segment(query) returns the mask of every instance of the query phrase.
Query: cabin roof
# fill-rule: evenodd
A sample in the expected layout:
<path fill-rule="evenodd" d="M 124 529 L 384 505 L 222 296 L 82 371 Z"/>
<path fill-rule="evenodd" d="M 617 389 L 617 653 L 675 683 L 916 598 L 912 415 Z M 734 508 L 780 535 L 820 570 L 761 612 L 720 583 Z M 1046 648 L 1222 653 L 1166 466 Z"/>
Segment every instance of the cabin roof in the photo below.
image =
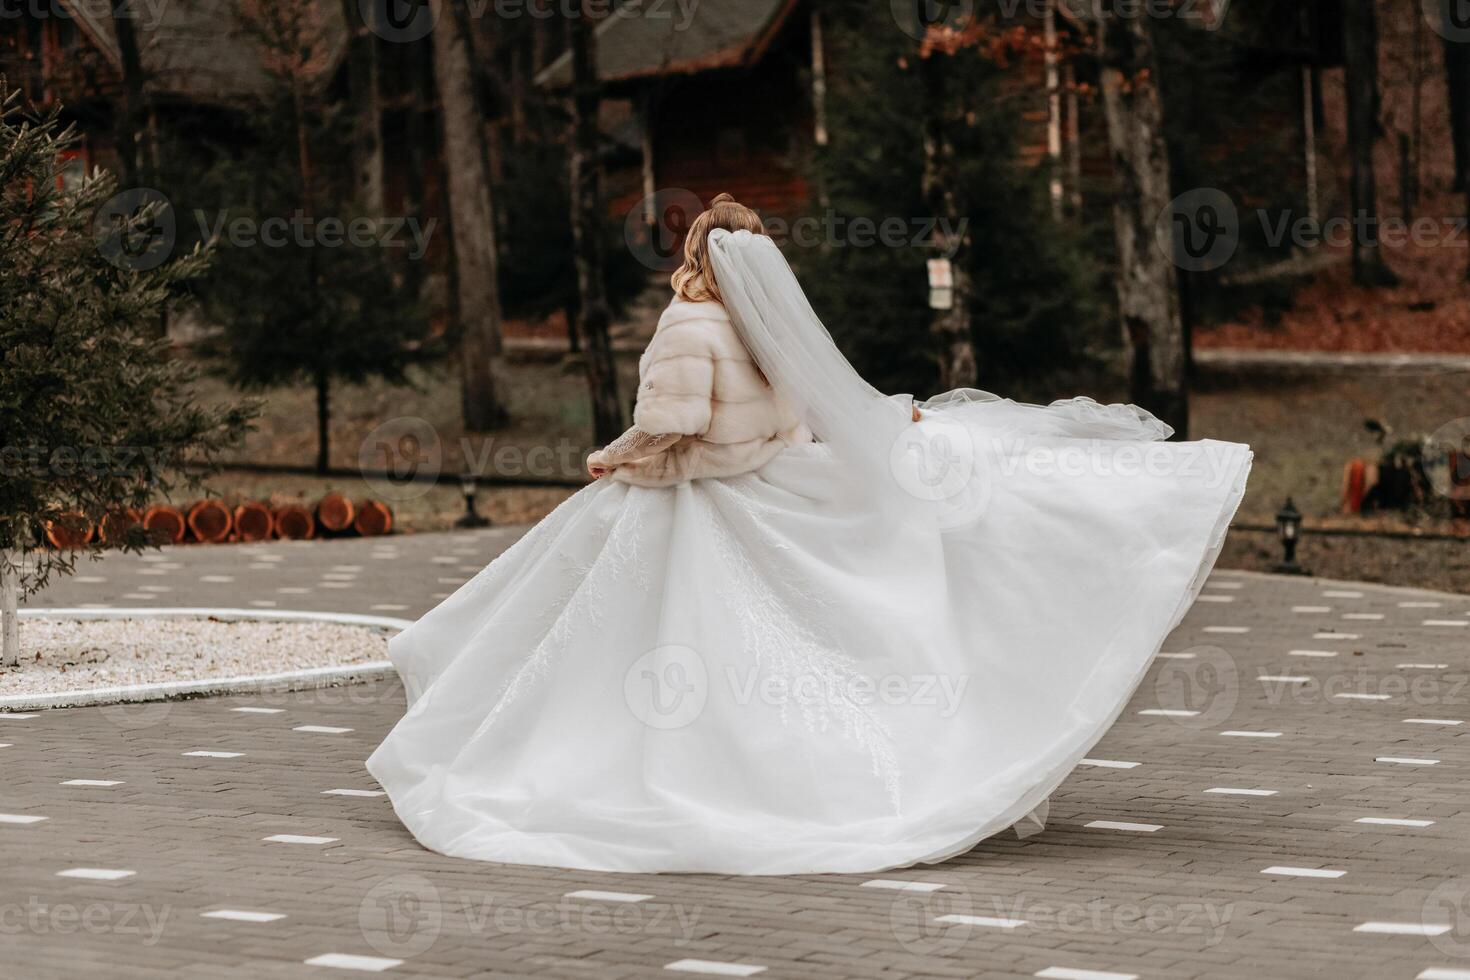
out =
<path fill-rule="evenodd" d="M 716 69 L 744 67 L 758 61 L 800 0 L 742 0 L 716 3 L 681 0 L 628 0 L 607 17 L 597 28 L 597 74 L 602 83 L 622 83 L 662 76 L 697 73 Z M 572 79 L 571 55 L 568 50 L 536 76 L 536 84 L 553 88 L 570 86 Z"/>
<path fill-rule="evenodd" d="M 269 70 L 252 38 L 248 22 L 241 16 L 239 0 L 169 0 L 163 3 L 133 3 L 139 52 L 150 91 L 202 103 L 234 104 L 260 97 L 270 89 Z M 347 33 L 339 0 L 314 0 L 322 55 L 313 69 L 319 81 L 328 78 L 345 55 Z M 109 5 L 75 0 L 61 0 L 79 27 L 120 71 L 121 54 Z"/>

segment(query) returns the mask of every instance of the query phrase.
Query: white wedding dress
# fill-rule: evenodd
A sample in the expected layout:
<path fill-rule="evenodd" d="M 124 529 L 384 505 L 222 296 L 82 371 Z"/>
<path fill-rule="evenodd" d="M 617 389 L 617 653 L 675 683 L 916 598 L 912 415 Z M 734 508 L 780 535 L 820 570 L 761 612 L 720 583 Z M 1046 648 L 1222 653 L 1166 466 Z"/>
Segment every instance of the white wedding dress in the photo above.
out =
<path fill-rule="evenodd" d="M 1042 408 L 966 391 L 922 403 L 923 421 L 909 424 L 907 403 L 882 398 L 844 374 L 809 323 L 760 236 L 719 234 L 719 284 L 744 340 L 779 392 L 801 398 L 821 442 L 789 449 L 755 473 L 652 489 L 601 479 L 574 495 L 471 581 L 389 644 L 407 692 L 408 712 L 367 762 L 406 826 L 424 846 L 449 855 L 492 861 L 614 871 L 759 873 L 866 872 L 944 859 L 1029 818 L 1038 824 L 1048 796 L 1111 725 L 1203 584 L 1244 488 L 1251 452 L 1236 443 L 1163 443 L 1169 429 L 1139 409 L 1075 399 Z M 786 362 L 768 346 L 775 341 L 797 348 Z M 837 403 L 844 418 L 823 417 Z"/>

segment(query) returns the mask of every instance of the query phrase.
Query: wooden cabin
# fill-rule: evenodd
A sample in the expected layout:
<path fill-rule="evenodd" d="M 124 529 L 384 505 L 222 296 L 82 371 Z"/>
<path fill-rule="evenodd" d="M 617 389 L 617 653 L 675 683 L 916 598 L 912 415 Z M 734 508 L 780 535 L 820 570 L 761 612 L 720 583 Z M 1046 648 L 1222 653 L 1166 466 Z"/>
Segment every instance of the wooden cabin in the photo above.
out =
<path fill-rule="evenodd" d="M 705 201 L 724 190 L 769 216 L 794 217 L 810 209 L 807 158 L 825 139 L 823 102 L 829 73 L 836 78 L 843 68 L 824 50 L 819 9 L 807 0 L 747 0 L 693 5 L 684 24 L 677 5 L 628 2 L 597 30 L 597 72 L 606 97 L 604 129 L 623 153 L 613 155 L 608 177 L 609 210 L 623 216 L 662 189 L 686 189 Z M 1321 116 L 1318 74 L 1338 56 L 1333 47 L 1334 4 L 1331 0 L 1265 0 L 1254 7 L 1206 0 L 1192 7 L 1189 28 L 1207 34 L 1220 27 L 1220 17 L 1249 18 L 1245 41 L 1231 42 L 1243 90 L 1254 94 L 1218 134 L 1202 134 L 1223 166 L 1231 153 L 1266 137 L 1294 141 L 1300 183 L 1311 181 L 1306 133 L 1311 115 Z M 1019 155 L 1022 164 L 1053 167 L 1052 193 L 1060 209 L 1105 204 L 1111 165 L 1100 105 L 1077 92 L 1093 82 L 1088 69 L 1049 59 L 1047 43 L 1036 43 L 1011 63 L 1022 130 Z M 1014 21 L 1037 37 L 1079 43 L 1087 28 L 1062 14 L 1036 18 L 1022 4 Z M 571 85 L 570 55 L 564 54 L 536 76 L 538 86 L 563 91 Z M 1250 202 L 1255 176 L 1244 174 L 1238 192 Z M 1280 182 L 1279 161 L 1259 182 Z"/>

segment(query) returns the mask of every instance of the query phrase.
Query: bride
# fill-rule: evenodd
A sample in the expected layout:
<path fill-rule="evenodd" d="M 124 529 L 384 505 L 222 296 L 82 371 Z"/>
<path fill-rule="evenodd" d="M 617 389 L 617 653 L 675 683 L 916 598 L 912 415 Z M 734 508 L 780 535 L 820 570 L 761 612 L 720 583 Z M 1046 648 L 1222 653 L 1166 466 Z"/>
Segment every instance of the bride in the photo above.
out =
<path fill-rule="evenodd" d="M 1203 584 L 1242 494 L 1252 455 L 1246 446 L 1219 442 L 1165 443 L 1172 430 L 1139 408 L 1078 398 L 1037 407 L 966 389 L 920 403 L 871 389 L 839 353 L 756 214 L 722 194 L 692 225 L 670 303 L 641 362 L 634 427 L 587 462 L 595 478 L 443 603 L 390 642 L 390 654 L 406 688 L 408 711 L 366 763 L 409 830 L 426 848 L 467 859 L 612 871 L 772 874 L 873 871 L 946 859 L 1007 828 L 1039 830 L 1048 796 L 1112 724 Z"/>

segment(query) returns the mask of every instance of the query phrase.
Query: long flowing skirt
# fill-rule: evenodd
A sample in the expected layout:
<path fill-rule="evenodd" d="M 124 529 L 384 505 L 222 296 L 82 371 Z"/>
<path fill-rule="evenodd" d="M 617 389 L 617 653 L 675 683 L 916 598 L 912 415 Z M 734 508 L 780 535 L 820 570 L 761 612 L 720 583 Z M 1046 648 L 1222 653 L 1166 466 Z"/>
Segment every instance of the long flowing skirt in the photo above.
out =
<path fill-rule="evenodd" d="M 408 711 L 367 762 L 406 826 L 426 848 L 467 859 L 603 870 L 769 874 L 872 871 L 946 859 L 1034 813 L 1113 722 L 1204 582 L 1244 488 L 1251 452 L 1236 443 L 1153 443 L 1135 418 L 1087 401 L 1041 408 L 993 401 L 953 406 L 918 423 L 912 480 L 917 497 L 931 487 L 953 511 L 937 522 L 905 522 L 869 505 L 817 443 L 789 449 L 756 473 L 653 490 L 604 479 L 575 494 L 472 580 L 389 644 L 408 697 Z M 962 466 L 958 493 L 923 457 L 937 444 Z"/>

